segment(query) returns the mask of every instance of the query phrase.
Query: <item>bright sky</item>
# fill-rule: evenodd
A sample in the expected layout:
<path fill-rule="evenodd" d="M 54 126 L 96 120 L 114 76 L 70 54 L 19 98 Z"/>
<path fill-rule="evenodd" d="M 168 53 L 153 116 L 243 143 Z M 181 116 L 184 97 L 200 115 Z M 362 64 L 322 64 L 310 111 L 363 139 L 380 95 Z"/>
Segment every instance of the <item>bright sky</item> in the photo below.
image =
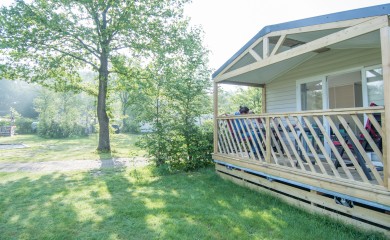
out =
<path fill-rule="evenodd" d="M 215 71 L 227 61 L 236 52 L 265 26 L 311 17 L 364 7 L 372 6 L 389 3 L 389 0 L 296 0 L 292 1 L 286 0 L 194 0 L 186 7 L 185 14 L 192 18 L 192 23 L 196 25 L 202 25 L 205 32 L 204 38 L 206 47 L 211 51 L 210 60 L 210 67 Z M 0 0 L 0 5 L 8 5 L 14 0 Z"/>
<path fill-rule="evenodd" d="M 389 3 L 389 0 L 293 0 L 295 1 L 284 0 L 191 0 L 193 1 L 186 9 L 186 14 L 191 17 L 193 23 L 197 25 L 202 25 L 205 32 L 205 45 L 212 52 L 210 56 L 210 67 L 215 71 L 221 66 L 265 26 L 311 17 L 359 8 L 384 4 Z"/>

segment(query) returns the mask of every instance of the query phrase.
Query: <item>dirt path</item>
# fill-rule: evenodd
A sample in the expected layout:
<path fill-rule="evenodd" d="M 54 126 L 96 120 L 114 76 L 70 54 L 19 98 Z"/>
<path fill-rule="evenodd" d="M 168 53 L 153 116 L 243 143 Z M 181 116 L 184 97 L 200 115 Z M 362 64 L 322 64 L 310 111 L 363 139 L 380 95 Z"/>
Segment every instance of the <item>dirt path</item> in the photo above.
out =
<path fill-rule="evenodd" d="M 79 160 L 57 161 L 38 162 L 24 163 L 0 163 L 0 172 L 15 172 L 19 171 L 28 172 L 60 172 L 64 171 L 87 170 L 98 169 L 102 168 L 123 167 L 134 168 L 148 165 L 149 163 L 148 159 L 143 157 L 135 157 L 133 158 L 121 158 L 106 160 Z"/>

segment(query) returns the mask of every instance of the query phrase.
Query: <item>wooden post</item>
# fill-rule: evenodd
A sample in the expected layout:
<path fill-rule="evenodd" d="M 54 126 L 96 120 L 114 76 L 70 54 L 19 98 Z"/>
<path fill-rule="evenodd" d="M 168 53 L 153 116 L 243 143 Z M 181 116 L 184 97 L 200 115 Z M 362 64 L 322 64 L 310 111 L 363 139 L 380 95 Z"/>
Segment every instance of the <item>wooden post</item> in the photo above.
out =
<path fill-rule="evenodd" d="M 213 136 L 214 141 L 213 146 L 214 144 L 214 154 L 218 153 L 218 119 L 217 121 L 218 113 L 218 85 L 215 81 L 213 84 L 213 96 L 214 102 L 213 100 L 213 105 L 214 111 L 213 109 L 214 114 L 213 118 L 214 122 L 214 138 Z"/>
<path fill-rule="evenodd" d="M 263 59 L 264 59 L 268 58 L 269 54 L 269 41 L 268 37 L 265 36 L 263 39 Z"/>
<path fill-rule="evenodd" d="M 381 44 L 382 64 L 383 74 L 384 92 L 385 120 L 385 126 L 384 136 L 382 142 L 383 146 L 383 150 L 384 180 L 384 185 L 390 190 L 390 161 L 388 158 L 388 154 L 390 151 L 390 141 L 387 140 L 388 136 L 390 136 L 390 124 L 386 124 L 386 123 L 390 123 L 390 27 L 387 26 L 380 29 Z"/>
<path fill-rule="evenodd" d="M 271 163 L 271 150 L 272 152 L 271 145 L 271 134 L 270 121 L 270 117 L 267 116 L 266 119 L 266 154 L 265 159 L 267 163 Z"/>
<path fill-rule="evenodd" d="M 264 84 L 262 88 L 262 113 L 266 113 L 266 85 Z"/>

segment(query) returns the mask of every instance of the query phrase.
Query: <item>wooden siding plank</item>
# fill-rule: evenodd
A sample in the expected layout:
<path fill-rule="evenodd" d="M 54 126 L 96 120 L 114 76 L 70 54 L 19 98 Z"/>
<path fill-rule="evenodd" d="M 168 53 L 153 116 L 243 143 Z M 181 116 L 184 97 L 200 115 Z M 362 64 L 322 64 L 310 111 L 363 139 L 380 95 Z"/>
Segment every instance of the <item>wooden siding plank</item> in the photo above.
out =
<path fill-rule="evenodd" d="M 350 223 L 357 224 L 364 224 L 370 229 L 384 231 L 388 234 L 385 229 L 370 224 L 366 222 L 359 221 L 357 218 L 363 219 L 367 221 L 388 227 L 390 226 L 390 222 L 388 220 L 389 214 L 376 211 L 368 208 L 355 205 L 353 208 L 349 208 L 342 205 L 336 204 L 334 199 L 323 195 L 314 191 L 307 191 L 296 188 L 277 182 L 271 182 L 267 180 L 247 173 L 239 170 L 228 170 L 222 166 L 216 165 L 217 174 L 222 178 L 233 182 L 237 184 L 257 191 L 266 193 L 282 199 L 288 203 L 296 205 L 299 207 L 304 207 L 309 206 L 311 210 L 318 209 L 314 211 L 338 218 L 343 217 Z M 324 207 L 338 211 L 347 215 L 347 217 L 324 209 Z M 273 191 L 275 188 L 278 192 Z M 289 194 L 285 196 L 283 193 Z M 292 199 L 290 196 L 296 197 Z"/>
<path fill-rule="evenodd" d="M 249 169 L 276 177 L 282 178 L 291 181 L 316 187 L 362 199 L 387 206 L 390 206 L 390 197 L 388 189 L 384 188 L 383 186 L 367 184 L 346 179 L 335 179 L 314 174 L 310 174 L 300 171 L 294 171 L 290 168 L 279 166 L 262 164 L 257 162 L 246 161 L 222 155 L 214 154 L 213 159 L 221 161 L 227 164 L 231 164 L 242 168 Z"/>

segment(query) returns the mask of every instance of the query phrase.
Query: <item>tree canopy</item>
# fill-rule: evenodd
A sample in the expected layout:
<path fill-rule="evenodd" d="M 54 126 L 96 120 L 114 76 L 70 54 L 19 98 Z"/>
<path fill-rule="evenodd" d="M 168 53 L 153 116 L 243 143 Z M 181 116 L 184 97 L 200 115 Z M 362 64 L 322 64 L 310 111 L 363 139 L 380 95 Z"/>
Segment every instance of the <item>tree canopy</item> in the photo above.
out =
<path fill-rule="evenodd" d="M 29 1 L 17 0 L 12 6 L 0 8 L 0 54 L 4 56 L 4 61 L 0 63 L 0 78 L 23 80 L 29 82 L 36 82 L 48 87 L 63 91 L 69 90 L 82 91 L 97 95 L 97 113 L 99 124 L 99 141 L 98 150 L 110 151 L 109 124 L 109 119 L 107 115 L 106 103 L 109 80 L 113 75 L 128 75 L 129 71 L 123 71 L 125 62 L 123 58 L 136 58 L 146 64 L 158 55 L 168 55 L 176 50 L 177 46 L 186 38 L 188 23 L 183 16 L 183 6 L 189 0 L 153 0 L 131 1 L 99 0 L 37 0 Z M 87 69 L 97 72 L 97 84 L 85 83 L 80 76 L 79 70 Z M 131 81 L 130 77 L 125 79 Z"/>

